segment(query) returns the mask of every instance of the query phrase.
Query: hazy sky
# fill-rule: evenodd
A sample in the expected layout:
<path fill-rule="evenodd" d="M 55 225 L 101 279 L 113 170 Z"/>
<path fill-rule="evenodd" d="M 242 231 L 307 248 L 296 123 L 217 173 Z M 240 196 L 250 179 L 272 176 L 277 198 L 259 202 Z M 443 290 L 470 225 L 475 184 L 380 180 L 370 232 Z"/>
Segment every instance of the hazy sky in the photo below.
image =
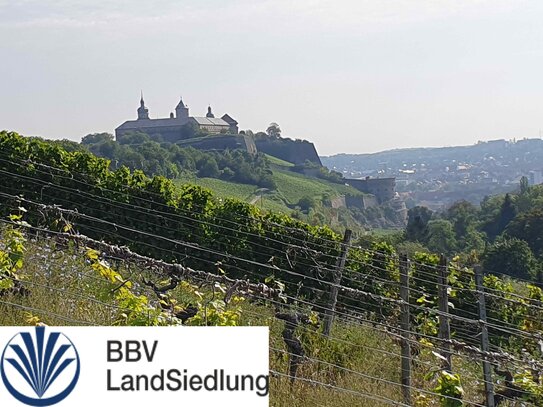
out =
<path fill-rule="evenodd" d="M 23 134 L 78 140 L 89 132 L 111 132 L 124 121 L 135 118 L 141 88 L 152 118 L 169 116 L 181 94 L 194 115 L 204 115 L 209 103 L 218 115 L 227 112 L 239 121 L 241 129 L 264 130 L 271 121 L 279 123 L 286 137 L 311 139 L 322 156 L 341 152 L 360 153 L 403 147 L 473 144 L 482 139 L 539 137 L 543 122 L 543 1 L 511 0 L 193 0 L 0 0 L 0 129 L 15 130 Z"/>

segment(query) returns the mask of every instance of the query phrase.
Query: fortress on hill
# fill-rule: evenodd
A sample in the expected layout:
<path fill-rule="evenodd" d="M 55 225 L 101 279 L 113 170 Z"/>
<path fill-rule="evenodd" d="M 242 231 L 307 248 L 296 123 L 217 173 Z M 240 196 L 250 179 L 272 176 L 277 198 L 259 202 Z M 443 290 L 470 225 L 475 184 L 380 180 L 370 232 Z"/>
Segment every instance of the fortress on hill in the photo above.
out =
<path fill-rule="evenodd" d="M 306 140 L 293 140 L 286 138 L 256 138 L 239 131 L 238 122 L 227 113 L 218 118 L 213 113 L 211 106 L 207 107 L 207 114 L 203 116 L 189 116 L 189 109 L 181 99 L 169 118 L 150 118 L 148 109 L 145 104 L 142 93 L 136 120 L 128 120 L 115 129 L 115 136 L 118 141 L 125 135 L 132 132 L 142 132 L 147 134 L 153 139 L 177 144 L 183 147 L 191 147 L 202 150 L 242 149 L 254 155 L 259 151 L 295 164 L 304 164 L 306 160 L 322 166 L 314 145 Z"/>
<path fill-rule="evenodd" d="M 181 98 L 175 109 L 175 116 L 172 111 L 169 118 L 163 118 L 151 119 L 149 116 L 149 109 L 146 107 L 142 93 L 140 101 L 140 106 L 137 110 L 137 120 L 130 120 L 125 122 L 115 129 L 115 134 L 118 139 L 128 132 L 137 131 L 143 132 L 151 135 L 160 134 L 163 141 L 176 142 L 185 138 L 184 133 L 188 124 L 198 130 L 203 131 L 211 135 L 216 134 L 238 134 L 238 122 L 226 113 L 220 118 L 215 118 L 210 105 L 205 116 L 189 116 L 189 108 L 186 106 Z"/>
<path fill-rule="evenodd" d="M 134 132 L 140 132 L 148 134 L 153 139 L 177 144 L 182 147 L 191 147 L 201 150 L 212 150 L 241 149 L 255 155 L 259 151 L 281 159 L 297 165 L 303 165 L 308 161 L 322 167 L 321 161 L 313 144 L 306 140 L 293 140 L 288 138 L 266 137 L 254 137 L 239 131 L 238 122 L 227 113 L 223 114 L 220 118 L 215 116 L 209 105 L 205 116 L 190 116 L 188 107 L 181 97 L 175 109 L 175 115 L 172 111 L 169 118 L 150 119 L 149 110 L 145 105 L 142 92 L 137 120 L 128 120 L 115 129 L 115 136 L 118 142 L 127 134 Z M 374 195 L 380 203 L 392 200 L 395 196 L 396 178 L 367 178 L 365 179 L 345 179 L 349 184 L 360 191 Z"/>
<path fill-rule="evenodd" d="M 128 120 L 115 129 L 115 136 L 118 141 L 125 135 L 132 132 L 142 132 L 147 134 L 155 140 L 173 143 L 183 147 L 191 147 L 202 150 L 213 150 L 242 149 L 254 155 L 259 151 L 297 165 L 304 165 L 307 161 L 322 166 L 314 144 L 306 140 L 293 140 L 288 138 L 256 137 L 250 136 L 239 130 L 237 121 L 226 113 L 221 118 L 216 118 L 209 105 L 205 116 L 189 116 L 189 109 L 181 98 L 175 109 L 175 113 L 170 113 L 170 118 L 161 118 L 151 119 L 142 94 L 136 120 Z M 367 179 L 345 179 L 347 183 L 360 191 L 374 195 L 380 203 L 392 200 L 395 195 L 395 178 Z"/>

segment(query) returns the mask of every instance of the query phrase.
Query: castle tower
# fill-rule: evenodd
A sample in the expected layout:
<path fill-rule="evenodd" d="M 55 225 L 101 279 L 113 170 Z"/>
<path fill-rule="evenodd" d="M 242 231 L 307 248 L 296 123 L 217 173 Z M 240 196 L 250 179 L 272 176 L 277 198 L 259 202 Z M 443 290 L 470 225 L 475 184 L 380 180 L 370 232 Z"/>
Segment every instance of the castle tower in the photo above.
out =
<path fill-rule="evenodd" d="M 213 113 L 212 112 L 211 106 L 208 106 L 206 117 L 209 118 L 213 118 L 215 117 Z"/>
<path fill-rule="evenodd" d="M 143 96 L 143 93 L 141 92 L 140 106 L 137 110 L 138 116 L 138 120 L 150 119 L 149 118 L 148 108 L 145 107 Z"/>
<path fill-rule="evenodd" d="M 175 110 L 176 112 L 176 118 L 181 120 L 183 123 L 188 122 L 189 116 L 189 109 L 185 105 L 181 97 L 180 100 Z"/>

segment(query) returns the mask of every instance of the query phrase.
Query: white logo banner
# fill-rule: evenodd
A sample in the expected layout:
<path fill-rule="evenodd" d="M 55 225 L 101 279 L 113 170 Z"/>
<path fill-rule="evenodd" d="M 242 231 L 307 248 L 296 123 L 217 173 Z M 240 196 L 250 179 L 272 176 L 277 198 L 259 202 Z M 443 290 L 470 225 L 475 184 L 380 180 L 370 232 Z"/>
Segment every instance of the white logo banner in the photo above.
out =
<path fill-rule="evenodd" d="M 269 327 L 0 327 L 0 406 L 70 406 L 91 405 L 112 406 L 116 405 L 143 406 L 158 405 L 197 406 L 228 405 L 257 407 L 268 406 L 269 360 Z"/>

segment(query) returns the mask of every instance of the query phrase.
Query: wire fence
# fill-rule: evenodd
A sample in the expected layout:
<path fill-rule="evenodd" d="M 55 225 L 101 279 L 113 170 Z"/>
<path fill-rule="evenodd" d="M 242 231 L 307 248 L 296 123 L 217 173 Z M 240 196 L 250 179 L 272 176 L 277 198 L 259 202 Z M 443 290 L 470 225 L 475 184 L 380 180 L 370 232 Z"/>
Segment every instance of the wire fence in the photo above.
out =
<path fill-rule="evenodd" d="M 166 275 L 174 270 L 180 271 L 185 278 L 201 283 L 206 283 L 219 281 L 230 286 L 236 285 L 239 292 L 251 298 L 265 301 L 276 309 L 292 308 L 275 297 L 274 289 L 262 284 L 254 284 L 244 280 L 237 280 L 207 272 L 193 270 L 177 264 L 170 264 L 133 253 L 127 248 L 115 246 L 80 235 L 60 232 L 26 225 L 26 228 L 33 232 L 39 232 L 43 235 L 54 236 L 57 242 L 75 241 L 83 246 L 97 249 L 107 258 L 133 263 L 144 268 L 152 267 Z M 343 311 L 334 310 L 340 324 L 370 327 L 371 331 L 419 345 L 421 336 L 428 339 L 445 341 L 445 338 L 435 338 L 429 335 L 422 335 L 414 330 L 404 332 L 396 326 L 391 326 L 384 321 L 380 322 L 354 316 Z M 459 350 L 454 352 L 454 357 L 478 363 L 493 358 L 496 363 L 514 363 L 516 367 L 542 368 L 540 364 L 531 365 L 524 360 L 504 353 L 496 354 L 485 353 L 476 348 L 470 350 L 470 345 L 457 341 L 449 340 Z M 287 378 L 316 386 L 320 386 L 334 392 L 342 392 L 362 398 L 368 402 L 372 400 L 392 405 L 409 405 L 402 401 L 339 386 L 322 381 L 272 370 L 271 372 L 278 378 Z M 389 379 L 369 374 L 313 357 L 304 357 L 304 363 L 332 367 L 338 371 L 366 380 L 373 381 L 402 389 L 402 382 L 394 382 Z M 116 306 L 85 295 L 79 291 L 60 288 L 30 280 L 21 279 L 20 282 L 30 287 L 36 286 L 49 290 L 52 294 L 84 300 L 109 310 L 119 308 Z M 93 325 L 93 321 L 70 318 L 70 316 L 9 301 L 0 300 L 0 304 L 44 315 L 48 318 L 55 318 L 66 323 L 81 325 Z M 440 398 L 442 395 L 420 385 L 411 385 L 410 389 L 415 393 Z M 402 358 L 394 351 L 373 347 L 367 349 L 388 356 L 395 356 L 396 361 Z M 291 297 L 292 303 L 304 303 L 317 309 L 323 309 L 320 305 L 299 298 Z M 414 354 L 410 363 L 420 363 L 427 366 L 433 364 L 428 360 L 424 360 Z M 284 348 L 272 347 L 271 350 L 292 357 L 293 353 Z M 331 335 L 327 340 L 357 345 L 348 340 Z M 467 405 L 484 405 L 482 401 L 472 401 L 464 399 L 463 403 Z M 456 315 L 450 313 L 442 316 L 457 320 Z M 506 385 L 504 391 L 516 389 L 510 385 Z M 521 395 L 529 396 L 528 392 L 520 390 Z M 517 330 L 510 330 L 511 335 L 517 335 Z M 310 329 L 300 325 L 299 330 Z M 426 345 L 431 349 L 436 351 L 433 345 Z M 357 291 L 357 294 L 371 294 Z M 393 301 L 397 306 L 402 302 Z M 89 275 L 80 275 L 88 279 Z M 364 307 L 356 307 L 360 310 Z"/>
<path fill-rule="evenodd" d="M 104 259 L 148 271 L 159 278 L 171 276 L 203 286 L 219 283 L 258 304 L 265 304 L 270 311 L 269 320 L 275 331 L 269 352 L 282 357 L 281 362 L 271 364 L 272 385 L 286 400 L 293 395 L 288 386 L 307 386 L 358 400 L 360 405 L 433 405 L 443 400 L 477 406 L 493 406 L 522 399 L 525 405 L 538 405 L 541 396 L 537 388 L 521 387 L 514 377 L 524 374 L 535 386 L 543 386 L 543 303 L 526 292 L 504 292 L 497 288 L 473 283 L 472 272 L 447 261 L 437 265 L 399 258 L 387 252 L 365 249 L 366 257 L 351 258 L 342 266 L 338 242 L 322 240 L 309 245 L 299 237 L 303 230 L 291 237 L 284 228 L 277 238 L 270 237 L 266 246 L 260 239 L 251 250 L 255 257 L 249 258 L 170 237 L 181 226 L 199 230 L 194 223 L 237 233 L 233 240 L 243 244 L 259 237 L 243 228 L 244 223 L 227 220 L 204 221 L 189 211 L 181 216 L 135 204 L 120 203 L 97 195 L 84 197 L 124 210 L 127 220 L 135 213 L 145 214 L 149 219 L 134 219 L 149 227 L 157 217 L 168 216 L 170 221 L 163 234 L 128 226 L 84 213 L 84 208 L 70 209 L 71 202 L 51 195 L 61 206 L 45 204 L 1 191 L 3 202 L 17 202 L 43 217 L 43 226 L 2 220 L 2 224 L 24 229 L 37 241 L 51 241 L 65 248 L 71 243 L 99 251 Z M 4 312 L 28 312 L 59 324 L 94 325 L 95 321 L 73 310 L 80 306 L 96 309 L 90 315 L 102 314 L 108 322 L 120 311 L 119 306 L 88 294 L 80 287 L 89 279 L 99 279 L 91 274 L 73 270 L 79 281 L 74 287 L 50 278 L 51 267 L 64 267 L 58 264 L 40 269 L 41 279 L 15 278 L 16 282 L 29 289 L 47 291 L 51 300 L 61 297 L 70 301 L 74 308 L 56 309 L 45 304 L 32 304 L 27 295 L 0 296 L 0 306 Z M 342 360 L 334 362 L 310 348 L 311 343 L 332 344 L 339 349 L 362 349 L 358 354 L 370 355 L 393 364 L 396 374 L 379 375 L 379 369 L 363 370 L 362 363 Z M 427 374 L 440 372 L 459 373 L 466 393 L 458 397 L 437 390 L 436 381 Z M 153 249 L 157 242 L 169 243 L 166 250 L 179 262 L 174 263 L 139 254 L 128 247 L 107 243 L 108 239 L 119 240 Z M 311 311 L 332 316 L 333 327 L 330 333 L 324 333 L 304 321 Z M 264 277 L 279 271 L 299 281 L 284 280 L 285 290 L 263 282 Z M 370 345 L 351 335 L 356 330 L 369 333 L 380 340 Z M 221 259 L 245 278 L 234 278 L 219 272 Z M 271 247 L 275 256 L 287 260 L 277 264 L 255 260 L 260 255 L 268 255 Z M 39 187 L 43 196 L 54 186 L 28 176 L 26 180 Z M 53 218 L 70 225 L 70 231 L 63 232 L 48 226 Z M 136 280 L 138 291 L 153 297 L 153 289 Z M 455 291 L 462 294 L 462 307 L 449 307 L 458 299 L 450 294 Z M 257 320 L 263 316 L 260 312 L 247 308 L 244 314 Z M 81 227 L 104 239 L 100 240 L 75 232 Z M 186 260 L 197 260 L 203 269 L 184 266 Z M 453 273 L 455 279 L 470 276 L 461 286 L 450 280 Z M 297 250 L 317 254 L 313 260 L 310 256 L 296 256 Z M 300 282 L 313 283 L 300 293 Z M 346 242 L 345 250 L 359 249 L 356 245 Z M 4 176 L 17 177 L 16 173 L 1 171 Z M 300 340 L 305 336 L 311 337 L 313 342 Z M 303 274 L 304 267 L 315 272 Z M 316 399 L 310 404 L 317 405 L 323 400 Z M 400 276 L 408 276 L 407 283 Z M 294 261 L 297 267 L 288 267 Z"/>

